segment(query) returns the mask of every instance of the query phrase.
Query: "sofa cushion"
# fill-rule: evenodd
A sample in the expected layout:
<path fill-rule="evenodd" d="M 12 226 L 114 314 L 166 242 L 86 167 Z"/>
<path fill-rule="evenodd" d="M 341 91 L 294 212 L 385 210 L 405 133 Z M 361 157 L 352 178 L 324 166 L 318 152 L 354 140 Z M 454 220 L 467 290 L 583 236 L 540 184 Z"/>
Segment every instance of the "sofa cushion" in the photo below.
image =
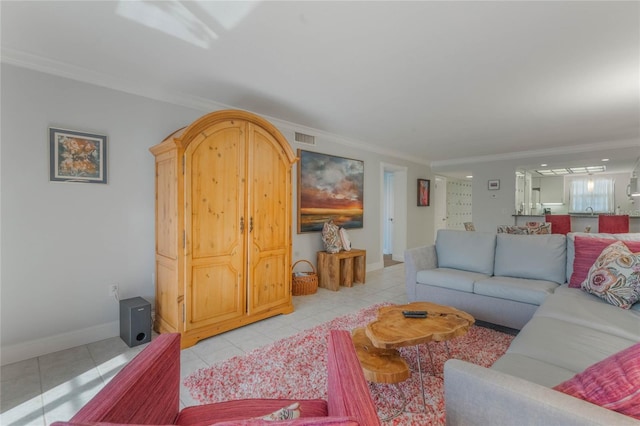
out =
<path fill-rule="evenodd" d="M 438 267 L 443 268 L 449 268 L 481 273 L 488 275 L 493 275 L 496 235 L 492 233 L 480 232 L 472 232 L 457 230 L 440 229 L 437 234 L 436 245 L 435 243 L 438 262 Z"/>
<path fill-rule="evenodd" d="M 632 341 L 640 341 L 640 309 L 622 310 L 611 305 L 598 297 L 577 289 L 569 288 L 566 284 L 557 288 L 552 296 L 547 298 L 535 313 L 535 317 L 548 317 L 583 326 Z M 634 306 L 640 307 L 640 303 Z"/>
<path fill-rule="evenodd" d="M 576 288 L 580 288 L 582 284 L 587 277 L 589 271 L 603 250 L 610 245 L 618 240 L 611 238 L 598 238 L 594 237 L 588 238 L 581 235 L 576 235 L 574 241 L 575 254 L 572 273 L 569 281 L 569 287 Z M 636 252 L 640 251 L 640 241 L 626 241 L 624 242 L 631 251 Z"/>
<path fill-rule="evenodd" d="M 582 289 L 592 294 L 597 295 L 613 305 L 627 310 L 640 299 L 640 253 L 632 253 L 621 240 L 605 248 L 589 271 L 587 278 L 582 284 Z"/>
<path fill-rule="evenodd" d="M 256 417 L 261 417 L 280 409 L 285 406 L 298 402 L 300 403 L 300 409 L 302 418 L 307 417 L 326 417 L 328 414 L 327 402 L 319 399 L 315 400 L 262 399 L 243 399 L 188 407 L 182 410 L 176 420 L 175 424 L 183 426 L 206 426 L 225 421 L 244 420 Z"/>
<path fill-rule="evenodd" d="M 539 305 L 558 287 L 557 283 L 549 281 L 507 277 L 496 276 L 476 281 L 473 287 L 473 292 L 477 294 L 516 301 L 530 304 Z"/>
<path fill-rule="evenodd" d="M 491 369 L 518 377 L 546 387 L 552 387 L 574 376 L 576 371 L 564 368 L 524 355 L 512 353 L 507 353 L 498 359 L 491 367 Z"/>
<path fill-rule="evenodd" d="M 293 420 L 273 421 L 258 419 L 252 419 L 232 421 L 227 421 L 215 423 L 213 426 L 313 426 L 359 426 L 358 422 L 351 418 L 347 417 L 320 417 L 310 418 L 306 417 Z"/>
<path fill-rule="evenodd" d="M 635 418 L 640 419 L 640 342 L 595 364 L 568 380 L 554 387 L 554 389 L 603 407 Z"/>
<path fill-rule="evenodd" d="M 474 291 L 474 282 L 488 278 L 487 275 L 475 272 L 446 268 L 438 268 L 428 270 L 418 271 L 416 277 L 417 283 L 440 287 L 471 293 Z"/>
<path fill-rule="evenodd" d="M 635 342 L 587 327 L 553 318 L 534 316 L 513 340 L 506 353 L 524 355 L 577 373 L 615 353 L 628 347 Z"/>
<path fill-rule="evenodd" d="M 543 280 L 555 282 L 561 284 L 565 282 L 566 276 L 566 237 L 560 234 L 540 235 L 524 235 L 498 234 L 496 242 L 494 275 Z"/>

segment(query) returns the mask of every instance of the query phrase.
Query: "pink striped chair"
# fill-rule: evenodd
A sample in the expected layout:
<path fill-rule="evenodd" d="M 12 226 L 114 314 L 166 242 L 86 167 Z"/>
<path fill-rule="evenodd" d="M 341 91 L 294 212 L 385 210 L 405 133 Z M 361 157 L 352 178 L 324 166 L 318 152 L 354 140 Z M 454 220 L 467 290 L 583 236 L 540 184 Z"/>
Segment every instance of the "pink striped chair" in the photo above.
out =
<path fill-rule="evenodd" d="M 331 330 L 328 339 L 328 400 L 262 399 L 249 399 L 201 405 L 179 409 L 180 375 L 180 334 L 161 334 L 127 365 L 91 400 L 74 415 L 69 422 L 56 422 L 52 426 L 76 426 L 92 424 L 127 425 L 180 425 L 185 426 L 232 425 L 247 420 L 253 425 L 262 423 L 254 418 L 267 415 L 295 402 L 300 403 L 301 417 L 290 421 L 291 425 L 355 426 L 381 425 L 349 332 L 344 330 Z M 264 420 L 265 425 L 274 424 Z"/>

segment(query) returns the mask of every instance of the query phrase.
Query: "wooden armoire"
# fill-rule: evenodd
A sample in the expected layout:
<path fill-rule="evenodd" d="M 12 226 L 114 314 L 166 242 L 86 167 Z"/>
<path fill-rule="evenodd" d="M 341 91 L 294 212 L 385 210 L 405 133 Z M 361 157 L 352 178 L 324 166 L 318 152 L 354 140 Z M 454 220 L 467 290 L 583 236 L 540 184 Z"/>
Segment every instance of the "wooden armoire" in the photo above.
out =
<path fill-rule="evenodd" d="M 191 346 L 200 340 L 268 317 L 293 312 L 291 288 L 292 204 L 292 166 L 297 159 L 284 136 L 265 119 L 245 111 L 225 110 L 207 114 L 186 127 L 177 131 L 150 149 L 156 159 L 156 332 L 181 332 L 183 348 Z"/>

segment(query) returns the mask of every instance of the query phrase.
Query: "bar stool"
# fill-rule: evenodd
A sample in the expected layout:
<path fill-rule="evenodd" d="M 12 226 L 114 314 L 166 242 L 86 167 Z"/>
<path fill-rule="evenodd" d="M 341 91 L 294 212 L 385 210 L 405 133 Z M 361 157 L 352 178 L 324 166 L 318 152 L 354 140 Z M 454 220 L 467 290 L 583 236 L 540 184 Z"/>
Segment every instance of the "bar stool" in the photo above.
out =
<path fill-rule="evenodd" d="M 600 215 L 598 219 L 599 229 L 598 227 L 598 232 L 603 233 L 629 233 L 629 215 Z"/>
<path fill-rule="evenodd" d="M 569 232 L 571 232 L 571 219 L 570 215 L 545 215 L 545 221 L 552 224 L 551 227 L 551 234 L 562 234 L 566 235 Z"/>

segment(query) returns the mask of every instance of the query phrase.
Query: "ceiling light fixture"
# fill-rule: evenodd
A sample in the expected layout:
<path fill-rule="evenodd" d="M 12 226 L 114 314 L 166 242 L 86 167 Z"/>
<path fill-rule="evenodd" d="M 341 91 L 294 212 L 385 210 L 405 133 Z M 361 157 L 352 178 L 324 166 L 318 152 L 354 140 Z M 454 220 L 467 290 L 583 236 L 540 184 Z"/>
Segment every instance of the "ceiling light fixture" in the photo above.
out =
<path fill-rule="evenodd" d="M 594 188 L 594 182 L 591 173 L 589 173 L 589 177 L 587 183 L 587 190 L 589 193 L 593 192 Z"/>
<path fill-rule="evenodd" d="M 565 168 L 551 169 L 535 170 L 535 172 L 543 176 L 552 176 L 572 174 L 580 174 L 602 172 L 606 171 L 606 165 L 599 165 L 597 166 L 593 166 L 573 167 Z"/>

